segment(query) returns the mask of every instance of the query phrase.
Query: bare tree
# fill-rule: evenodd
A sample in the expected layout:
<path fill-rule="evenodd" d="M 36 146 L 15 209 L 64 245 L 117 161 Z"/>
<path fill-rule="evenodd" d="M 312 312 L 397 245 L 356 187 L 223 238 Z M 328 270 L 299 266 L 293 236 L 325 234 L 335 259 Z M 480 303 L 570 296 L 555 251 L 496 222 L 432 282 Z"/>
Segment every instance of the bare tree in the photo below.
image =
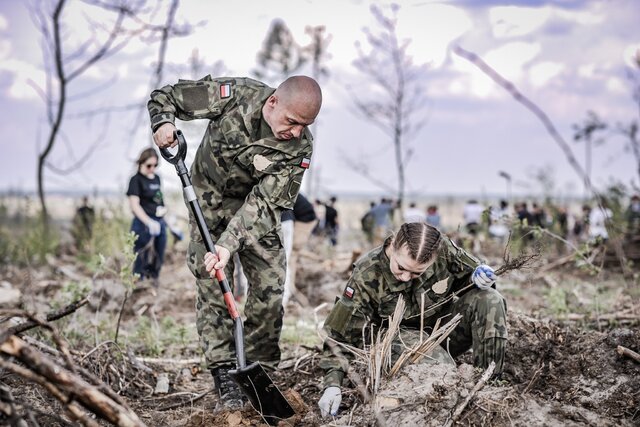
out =
<path fill-rule="evenodd" d="M 329 71 L 326 65 L 326 61 L 331 57 L 328 53 L 328 47 L 332 39 L 331 35 L 324 34 L 326 30 L 325 26 L 306 26 L 305 31 L 311 38 L 311 42 L 302 48 L 303 54 L 311 64 L 311 76 L 320 83 L 325 78 L 329 76 Z M 307 192 L 311 198 L 315 198 L 317 191 L 320 186 L 320 174 L 315 171 L 319 171 L 317 161 L 314 161 L 314 167 L 309 168 L 306 174 L 307 188 Z M 318 121 L 316 120 L 311 128 L 314 139 L 314 150 L 317 160 L 318 146 Z"/>
<path fill-rule="evenodd" d="M 252 71 L 256 77 L 270 84 L 276 84 L 307 66 L 311 66 L 310 74 L 318 82 L 329 75 L 326 63 L 329 57 L 327 50 L 332 37 L 325 34 L 326 26 L 307 26 L 304 31 L 312 38 L 309 44 L 302 46 L 296 41 L 287 25 L 281 19 L 275 19 L 272 24 L 263 43 L 262 49 L 257 54 L 258 67 Z M 307 191 L 313 198 L 315 172 L 318 168 L 315 162 L 305 175 L 305 180 L 307 187 Z M 314 137 L 314 151 L 317 152 L 317 121 L 312 127 L 312 133 Z"/>
<path fill-rule="evenodd" d="M 64 14 L 67 0 L 57 0 L 51 6 L 51 2 L 40 2 L 32 7 L 31 11 L 42 37 L 47 78 L 45 88 L 36 87 L 46 104 L 49 129 L 44 148 L 38 155 L 37 176 L 38 194 L 42 211 L 42 216 L 46 225 L 48 218 L 48 213 L 45 196 L 44 181 L 45 166 L 56 173 L 64 170 L 51 164 L 48 159 L 57 141 L 67 139 L 62 130 L 68 104 L 72 97 L 78 99 L 101 90 L 114 83 L 115 79 L 103 82 L 99 88 L 93 88 L 80 94 L 70 95 L 72 84 L 89 70 L 121 50 L 133 39 L 158 32 L 167 33 L 165 26 L 154 26 L 144 21 L 142 16 L 148 12 L 147 0 L 122 0 L 110 2 L 104 2 L 100 0 L 84 0 L 81 5 L 100 13 L 100 22 L 93 22 L 89 16 L 96 16 L 90 9 L 86 15 L 92 32 L 92 36 L 78 45 L 72 45 L 71 35 L 73 31 L 71 26 L 65 24 Z M 89 157 L 98 143 L 94 143 L 87 152 L 72 168 L 66 168 L 65 173 L 77 167 Z M 108 107 L 92 112 L 85 111 L 86 114 L 112 111 Z M 177 0 L 173 1 L 177 8 Z"/>
<path fill-rule="evenodd" d="M 379 27 L 376 31 L 367 28 L 363 29 L 368 43 L 368 50 L 364 48 L 357 42 L 358 56 L 353 65 L 368 79 L 369 88 L 365 91 L 357 91 L 350 89 L 357 111 L 360 116 L 376 125 L 390 137 L 393 146 L 397 179 L 397 197 L 400 205 L 404 199 L 405 189 L 405 170 L 413 151 L 406 141 L 425 124 L 426 92 L 423 79 L 426 69 L 426 65 L 415 65 L 407 52 L 411 39 L 399 40 L 397 32 L 398 23 L 397 14 L 400 6 L 393 4 L 388 15 L 375 5 L 371 5 L 371 11 Z M 387 179 L 374 178 L 375 174 L 370 172 L 365 161 L 350 159 L 348 161 L 354 169 L 377 184 Z M 363 99 L 359 94 L 367 92 L 373 96 Z"/>
<path fill-rule="evenodd" d="M 627 147 L 633 154 L 636 161 L 637 172 L 640 180 L 640 137 L 639 133 L 640 109 L 640 50 L 638 50 L 633 58 L 635 67 L 635 69 L 629 72 L 629 78 L 632 83 L 632 97 L 638 109 L 638 120 L 632 120 L 627 124 L 619 123 L 616 130 L 626 137 L 627 143 Z"/>
<path fill-rule="evenodd" d="M 593 187 L 589 176 L 587 175 L 575 156 L 570 146 L 557 129 L 545 111 L 520 92 L 514 84 L 507 80 L 485 62 L 477 55 L 458 46 L 456 46 L 453 51 L 458 55 L 469 61 L 477 67 L 495 82 L 509 93 L 513 98 L 524 106 L 529 110 L 541 121 L 552 138 L 563 151 L 567 160 L 576 173 L 582 180 L 592 194 L 597 195 L 597 193 Z"/>
<path fill-rule="evenodd" d="M 585 156 L 584 171 L 585 175 L 584 184 L 584 196 L 585 198 L 589 197 L 589 193 L 588 182 L 591 178 L 592 164 L 592 149 L 594 144 L 601 144 L 604 140 L 601 138 L 597 138 L 594 136 L 608 127 L 599 117 L 594 111 L 587 111 L 587 117 L 582 124 L 573 124 L 574 134 L 574 142 L 584 141 L 585 147 Z"/>
<path fill-rule="evenodd" d="M 286 78 L 301 67 L 305 63 L 306 59 L 303 55 L 301 46 L 295 40 L 288 26 L 280 19 L 276 19 L 272 21 L 271 26 L 263 43 L 262 49 L 257 54 L 257 58 L 258 67 L 252 71 L 257 78 L 269 84 L 274 84 Z"/>
<path fill-rule="evenodd" d="M 161 86 L 164 78 L 164 74 L 166 66 L 166 52 L 171 38 L 186 36 L 193 32 L 194 25 L 187 22 L 180 24 L 175 23 L 175 16 L 178 9 L 180 0 L 171 0 L 164 24 L 149 27 L 148 35 L 142 39 L 150 44 L 159 43 L 157 60 L 154 65 L 154 70 L 149 92 Z M 134 135 L 143 117 L 147 114 L 146 103 L 142 102 L 139 107 L 136 119 L 132 121 L 134 127 L 130 133 Z M 152 139 L 149 137 L 149 144 L 153 145 Z M 195 25 L 201 25 L 205 22 L 201 22 Z M 149 128 L 148 133 L 152 132 Z"/>

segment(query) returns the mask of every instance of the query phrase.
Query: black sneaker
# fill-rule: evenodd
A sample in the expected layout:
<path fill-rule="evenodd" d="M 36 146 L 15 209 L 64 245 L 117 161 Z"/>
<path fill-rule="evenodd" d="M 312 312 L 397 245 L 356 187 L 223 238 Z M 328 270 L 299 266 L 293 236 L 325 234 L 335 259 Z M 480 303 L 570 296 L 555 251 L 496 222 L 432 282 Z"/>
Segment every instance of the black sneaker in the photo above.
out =
<path fill-rule="evenodd" d="M 238 386 L 230 377 L 228 372 L 232 367 L 219 367 L 212 370 L 215 386 L 219 396 L 218 402 L 215 407 L 215 411 L 227 411 L 238 410 L 243 407 L 247 400 L 246 396 L 242 392 Z"/>

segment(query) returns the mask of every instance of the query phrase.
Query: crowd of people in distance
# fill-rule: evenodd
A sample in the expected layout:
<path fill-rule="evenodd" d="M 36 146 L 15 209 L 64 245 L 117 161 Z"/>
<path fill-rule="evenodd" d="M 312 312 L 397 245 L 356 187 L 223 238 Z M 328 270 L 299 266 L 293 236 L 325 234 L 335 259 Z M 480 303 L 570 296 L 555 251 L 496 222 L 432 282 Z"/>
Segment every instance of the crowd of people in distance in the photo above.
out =
<path fill-rule="evenodd" d="M 477 240 L 486 237 L 500 241 L 506 240 L 510 232 L 516 232 L 525 237 L 525 241 L 535 240 L 533 230 L 542 229 L 574 244 L 603 242 L 608 240 L 607 222 L 612 219 L 613 213 L 605 199 L 583 204 L 579 210 L 571 212 L 567 205 L 560 204 L 519 201 L 515 202 L 512 208 L 506 199 L 494 204 L 484 204 L 475 199 L 470 199 L 463 205 L 461 222 L 456 222 L 442 218 L 437 204 L 430 203 L 421 208 L 415 201 L 410 201 L 399 215 L 399 204 L 390 198 L 383 197 L 378 203 L 370 202 L 369 208 L 361 218 L 361 227 L 367 242 L 372 246 L 379 245 L 381 241 L 402 223 L 423 222 L 449 232 L 462 231 L 471 238 L 474 250 L 478 251 Z M 640 229 L 640 196 L 633 195 L 624 213 L 629 230 Z"/>

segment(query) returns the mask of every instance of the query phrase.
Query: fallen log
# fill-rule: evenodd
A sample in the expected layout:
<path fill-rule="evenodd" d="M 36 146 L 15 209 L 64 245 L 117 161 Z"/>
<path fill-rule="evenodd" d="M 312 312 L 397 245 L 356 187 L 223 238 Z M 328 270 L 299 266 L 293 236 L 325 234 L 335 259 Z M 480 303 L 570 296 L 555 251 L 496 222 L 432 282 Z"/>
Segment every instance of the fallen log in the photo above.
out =
<path fill-rule="evenodd" d="M 60 391 L 62 395 L 53 395 L 66 404 L 73 400 L 103 419 L 121 427 L 146 427 L 135 413 L 119 404 L 77 375 L 70 372 L 55 363 L 45 355 L 29 345 L 24 341 L 14 335 L 9 337 L 0 344 L 0 352 L 13 357 L 20 361 L 32 372 L 42 377 L 49 383 Z M 72 400 L 69 396 L 73 396 Z"/>

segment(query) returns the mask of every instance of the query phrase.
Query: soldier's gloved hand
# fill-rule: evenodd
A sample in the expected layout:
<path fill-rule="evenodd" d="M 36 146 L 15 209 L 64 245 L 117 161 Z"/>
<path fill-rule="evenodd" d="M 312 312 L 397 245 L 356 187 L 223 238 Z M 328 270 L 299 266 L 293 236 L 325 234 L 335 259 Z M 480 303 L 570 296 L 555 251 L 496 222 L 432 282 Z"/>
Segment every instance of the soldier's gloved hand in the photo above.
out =
<path fill-rule="evenodd" d="M 161 226 L 160 222 L 157 221 L 152 219 L 148 219 L 150 220 L 146 224 L 149 230 L 150 235 L 153 236 L 157 236 L 161 234 Z"/>
<path fill-rule="evenodd" d="M 327 417 L 329 414 L 333 416 L 337 415 L 338 411 L 341 401 L 341 389 L 335 386 L 331 386 L 326 388 L 321 398 L 318 403 L 321 413 L 321 417 Z"/>
<path fill-rule="evenodd" d="M 164 123 L 154 132 L 153 137 L 155 144 L 160 148 L 174 147 L 179 142 L 175 139 L 173 134 L 176 129 L 175 125 L 171 123 Z"/>
<path fill-rule="evenodd" d="M 474 271 L 472 275 L 472 282 L 479 288 L 483 290 L 489 289 L 496 281 L 497 277 L 494 271 L 490 266 L 486 265 L 479 265 Z"/>
<path fill-rule="evenodd" d="M 225 248 L 221 246 L 215 245 L 217 256 L 210 252 L 207 252 L 204 257 L 205 267 L 211 278 L 216 278 L 215 271 L 218 270 L 223 270 L 228 262 L 230 257 L 230 252 Z"/>

